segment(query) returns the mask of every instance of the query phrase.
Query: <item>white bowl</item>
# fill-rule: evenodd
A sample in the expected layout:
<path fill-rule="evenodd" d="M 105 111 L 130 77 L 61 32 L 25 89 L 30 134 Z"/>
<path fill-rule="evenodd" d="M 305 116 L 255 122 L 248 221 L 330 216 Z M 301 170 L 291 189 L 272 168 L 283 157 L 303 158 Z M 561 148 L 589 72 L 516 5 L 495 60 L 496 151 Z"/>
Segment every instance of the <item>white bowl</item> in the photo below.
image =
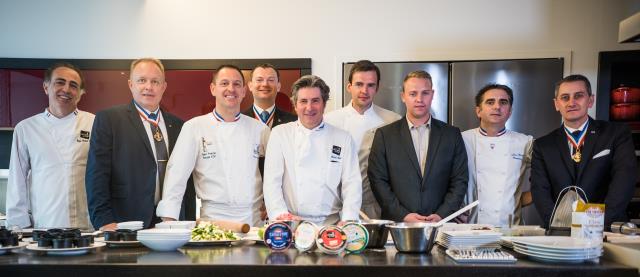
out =
<path fill-rule="evenodd" d="M 155 239 L 137 238 L 142 244 L 151 249 L 157 251 L 173 251 L 187 243 L 190 239 L 190 237 L 175 239 Z"/>

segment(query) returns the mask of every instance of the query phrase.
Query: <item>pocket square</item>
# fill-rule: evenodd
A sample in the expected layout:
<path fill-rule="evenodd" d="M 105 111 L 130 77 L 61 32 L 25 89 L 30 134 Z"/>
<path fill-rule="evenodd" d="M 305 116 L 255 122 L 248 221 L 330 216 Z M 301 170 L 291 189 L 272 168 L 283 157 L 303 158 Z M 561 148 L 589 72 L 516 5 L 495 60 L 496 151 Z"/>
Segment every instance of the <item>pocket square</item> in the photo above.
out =
<path fill-rule="evenodd" d="M 605 149 L 594 156 L 593 157 L 592 159 L 596 159 L 607 155 L 610 154 L 610 150 L 609 149 Z"/>

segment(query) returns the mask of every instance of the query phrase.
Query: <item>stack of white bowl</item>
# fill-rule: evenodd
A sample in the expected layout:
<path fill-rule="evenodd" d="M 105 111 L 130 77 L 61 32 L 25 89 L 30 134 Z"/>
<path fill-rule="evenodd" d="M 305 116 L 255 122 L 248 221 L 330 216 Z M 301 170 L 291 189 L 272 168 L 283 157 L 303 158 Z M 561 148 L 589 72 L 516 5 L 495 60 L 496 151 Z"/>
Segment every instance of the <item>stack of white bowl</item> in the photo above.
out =
<path fill-rule="evenodd" d="M 117 223 L 117 229 L 124 229 L 135 230 L 139 230 L 143 229 L 143 222 L 141 221 L 127 221 L 129 222 L 125 222 Z"/>
<path fill-rule="evenodd" d="M 153 250 L 160 251 L 174 251 L 185 244 L 190 240 L 191 236 L 191 230 L 187 229 L 149 229 L 145 230 L 137 231 L 137 240 L 141 242 L 144 245 Z"/>

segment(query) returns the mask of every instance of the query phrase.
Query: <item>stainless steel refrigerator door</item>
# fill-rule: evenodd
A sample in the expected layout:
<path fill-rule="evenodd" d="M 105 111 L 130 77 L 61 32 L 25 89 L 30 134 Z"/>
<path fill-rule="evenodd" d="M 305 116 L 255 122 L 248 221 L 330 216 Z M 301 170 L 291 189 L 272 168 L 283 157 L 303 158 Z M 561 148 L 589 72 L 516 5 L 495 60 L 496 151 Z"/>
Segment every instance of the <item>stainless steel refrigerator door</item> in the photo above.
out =
<path fill-rule="evenodd" d="M 467 62 L 452 62 L 451 106 L 450 115 L 452 125 L 459 127 L 462 131 L 478 127 L 479 123 L 475 111 L 475 96 L 480 88 L 489 83 L 498 83 L 507 85 L 514 90 L 514 100 L 511 117 L 507 122 L 507 129 L 531 135 L 535 138 L 542 136 L 559 127 L 561 123 L 561 115 L 555 111 L 553 100 L 555 83 L 563 77 L 563 59 L 531 59 L 529 60 L 479 61 Z"/>
<path fill-rule="evenodd" d="M 432 76 L 433 84 L 433 88 L 435 92 L 431 107 L 431 112 L 434 117 L 444 122 L 448 122 L 448 63 L 421 63 L 399 62 L 380 62 L 375 64 L 379 67 L 381 74 L 379 89 L 374 99 L 374 103 L 379 106 L 397 113 L 404 116 L 406 113 L 406 107 L 402 102 L 400 97 L 404 77 L 409 73 L 416 70 L 423 70 L 427 72 Z M 351 94 L 345 89 L 348 82 L 349 73 L 354 63 L 345 63 L 343 66 L 343 106 L 346 106 L 351 100 Z"/>

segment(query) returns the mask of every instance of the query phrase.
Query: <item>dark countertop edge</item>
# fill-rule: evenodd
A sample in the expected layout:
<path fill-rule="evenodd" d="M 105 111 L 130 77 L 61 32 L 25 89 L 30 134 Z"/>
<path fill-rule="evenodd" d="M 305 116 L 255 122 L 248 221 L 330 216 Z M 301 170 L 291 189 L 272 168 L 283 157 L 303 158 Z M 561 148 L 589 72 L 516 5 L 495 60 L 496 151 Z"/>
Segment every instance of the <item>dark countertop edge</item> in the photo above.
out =
<path fill-rule="evenodd" d="M 282 277 L 286 276 L 323 277 L 335 277 L 340 276 L 361 277 L 365 273 L 366 277 L 385 276 L 395 276 L 412 275 L 445 277 L 452 276 L 496 276 L 530 276 L 535 277 L 546 276 L 575 276 L 579 277 L 598 276 L 614 277 L 638 276 L 638 271 L 634 268 L 621 266 L 597 267 L 574 267 L 545 265 L 541 266 L 513 267 L 489 264 L 420 266 L 409 265 L 403 266 L 370 265 L 366 266 L 348 265 L 325 266 L 317 265 L 245 265 L 231 264 L 227 265 L 213 264 L 187 264 L 183 265 L 149 264 L 128 264 L 43 264 L 26 266 L 17 264 L 7 265 L 0 265 L 0 276 L 42 276 L 51 277 L 90 276 L 94 277 L 113 276 L 157 277 L 168 276 L 172 277 L 193 276 L 232 276 L 236 277 L 251 276 L 267 277 L 272 276 Z"/>

